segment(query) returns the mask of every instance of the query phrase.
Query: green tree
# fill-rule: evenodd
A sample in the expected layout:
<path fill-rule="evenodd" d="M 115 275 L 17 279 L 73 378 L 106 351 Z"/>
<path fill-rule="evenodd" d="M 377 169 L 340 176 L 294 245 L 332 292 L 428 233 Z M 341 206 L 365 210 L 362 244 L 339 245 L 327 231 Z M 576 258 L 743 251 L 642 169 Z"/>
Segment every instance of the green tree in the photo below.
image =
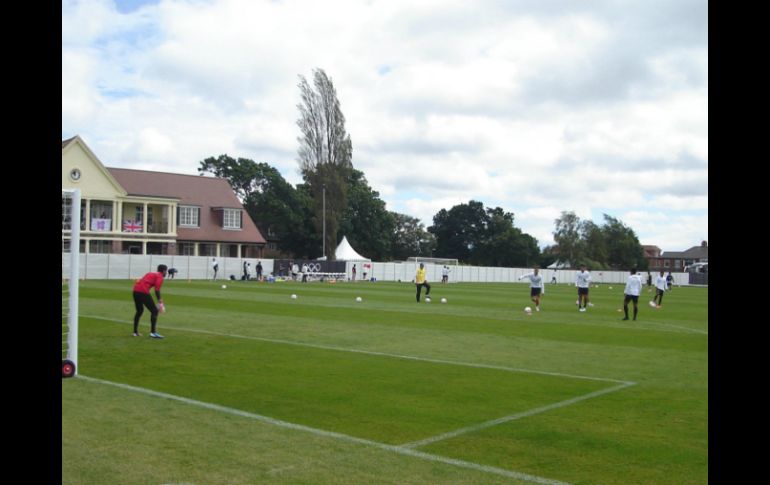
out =
<path fill-rule="evenodd" d="M 345 128 L 345 118 L 341 110 L 336 91 L 331 80 L 322 69 L 314 69 L 313 74 L 313 88 L 301 74 L 299 84 L 301 103 L 296 106 L 300 112 L 300 117 L 297 122 L 302 135 L 296 139 L 299 141 L 298 159 L 302 175 L 308 187 L 313 203 L 313 223 L 319 234 L 325 230 L 326 236 L 324 243 L 326 256 L 333 259 L 341 221 L 347 208 L 347 184 L 352 168 L 352 142 Z"/>
<path fill-rule="evenodd" d="M 460 204 L 453 207 L 449 210 L 441 209 L 433 218 L 433 224 L 427 230 L 436 236 L 436 242 L 435 257 L 455 258 L 463 262 L 470 262 L 473 250 L 482 239 L 482 234 L 486 227 L 486 213 L 481 202 L 472 200 L 467 204 Z"/>
<path fill-rule="evenodd" d="M 391 255 L 392 239 L 395 223 L 393 215 L 386 210 L 385 203 L 379 197 L 379 193 L 369 186 L 363 172 L 352 169 L 349 176 L 347 188 L 348 200 L 347 208 L 341 220 L 337 240 L 341 240 L 342 236 L 347 236 L 350 243 L 361 254 L 374 260 L 383 261 L 390 259 Z"/>
<path fill-rule="evenodd" d="M 572 267 L 577 267 L 580 261 L 583 256 L 582 252 L 580 232 L 580 218 L 573 212 L 562 211 L 560 218 L 555 220 L 554 240 L 558 246 L 559 260 L 563 262 L 568 261 Z"/>
<path fill-rule="evenodd" d="M 497 207 L 493 208 L 485 208 L 481 202 L 471 200 L 468 204 L 459 204 L 447 211 L 443 209 L 434 216 L 434 225 L 429 229 L 436 237 L 436 256 L 453 258 L 476 265 L 495 266 L 530 266 L 539 260 L 540 252 L 535 239 L 514 226 L 514 214 Z"/>
<path fill-rule="evenodd" d="M 307 256 L 307 247 L 317 243 L 321 240 L 307 230 L 307 222 L 311 216 L 312 200 L 304 193 L 299 192 L 286 181 L 275 168 L 265 163 L 256 163 L 249 159 L 241 158 L 235 159 L 225 154 L 215 158 L 211 156 L 200 162 L 198 173 L 210 173 L 228 181 L 249 215 L 265 237 L 268 233 L 276 235 L 280 250 L 300 256 Z"/>
<path fill-rule="evenodd" d="M 537 263 L 540 255 L 539 248 L 535 239 L 514 226 L 514 213 L 506 212 L 501 208 L 486 208 L 486 217 L 481 239 L 474 249 L 471 262 L 478 265 L 502 267 L 524 266 L 528 267 Z"/>
<path fill-rule="evenodd" d="M 430 257 L 433 253 L 436 247 L 436 237 L 425 229 L 424 225 L 416 218 L 402 213 L 391 212 L 394 222 L 394 227 L 392 237 L 392 258 L 396 260 L 405 260 L 410 257 L 415 256 L 421 256 Z"/>
<path fill-rule="evenodd" d="M 584 255 L 580 262 L 593 269 L 601 269 L 610 268 L 607 264 L 608 257 L 606 236 L 602 228 L 591 221 L 581 221 L 579 228 L 581 241 Z"/>
<path fill-rule="evenodd" d="M 549 245 L 544 248 L 541 253 L 539 260 L 539 266 L 542 268 L 546 268 L 558 260 L 558 247 L 555 245 Z"/>
<path fill-rule="evenodd" d="M 260 170 L 259 165 L 250 159 L 240 158 L 236 159 L 226 154 L 223 154 L 215 158 L 211 157 L 205 159 L 199 163 L 198 172 L 202 175 L 205 173 L 210 173 L 217 177 L 226 179 L 241 202 L 245 202 L 249 197 L 253 193 L 257 190 L 260 183 L 258 174 Z"/>
<path fill-rule="evenodd" d="M 610 268 L 618 270 L 627 270 L 634 267 L 640 270 L 646 270 L 648 266 L 648 262 L 644 257 L 643 249 L 634 231 L 617 218 L 604 214 L 604 218 L 605 222 L 602 229 L 607 248 L 607 263 Z"/>

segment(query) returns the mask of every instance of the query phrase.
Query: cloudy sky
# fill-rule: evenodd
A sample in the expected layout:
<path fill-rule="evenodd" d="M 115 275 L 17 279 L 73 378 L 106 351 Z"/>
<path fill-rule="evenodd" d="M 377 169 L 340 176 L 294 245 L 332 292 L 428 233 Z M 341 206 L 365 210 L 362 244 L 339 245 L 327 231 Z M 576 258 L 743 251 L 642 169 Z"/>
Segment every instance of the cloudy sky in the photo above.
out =
<path fill-rule="evenodd" d="M 265 162 L 277 168 L 290 183 L 300 183 L 297 159 L 299 74 L 312 81 L 313 68 L 322 68 L 334 82 L 353 144 L 353 162 L 391 210 L 419 217 L 427 228 L 438 210 L 474 200 L 515 213 L 515 225 L 538 239 L 541 248 L 553 242 L 554 221 L 565 210 L 602 225 L 605 212 L 632 227 L 643 244 L 655 244 L 665 251 L 681 251 L 708 239 L 708 7 L 707 0 L 277 0 L 64 0 L 62 4 L 62 139 L 79 134 L 106 166 L 196 174 L 201 159 L 222 154 Z"/>

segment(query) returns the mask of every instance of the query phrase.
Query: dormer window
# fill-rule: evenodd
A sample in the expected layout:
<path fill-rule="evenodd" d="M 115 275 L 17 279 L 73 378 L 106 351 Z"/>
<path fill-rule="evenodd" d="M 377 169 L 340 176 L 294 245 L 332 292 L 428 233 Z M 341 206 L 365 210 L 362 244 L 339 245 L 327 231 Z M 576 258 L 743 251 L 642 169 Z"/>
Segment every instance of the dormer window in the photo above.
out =
<path fill-rule="evenodd" d="M 223 214 L 223 229 L 242 229 L 242 211 L 238 209 L 224 209 Z"/>
<path fill-rule="evenodd" d="M 179 212 L 178 223 L 180 227 L 200 227 L 200 208 L 192 206 L 179 206 Z"/>

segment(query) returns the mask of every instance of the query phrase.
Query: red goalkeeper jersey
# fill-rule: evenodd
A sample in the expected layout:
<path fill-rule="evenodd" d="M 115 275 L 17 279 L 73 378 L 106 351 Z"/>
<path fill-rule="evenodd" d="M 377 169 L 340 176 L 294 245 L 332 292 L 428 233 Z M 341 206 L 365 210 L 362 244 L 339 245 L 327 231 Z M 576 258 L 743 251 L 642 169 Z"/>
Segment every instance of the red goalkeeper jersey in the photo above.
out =
<path fill-rule="evenodd" d="M 164 280 L 162 273 L 158 272 L 149 272 L 142 277 L 134 286 L 133 291 L 148 294 L 150 293 L 150 289 L 154 287 L 156 290 L 160 290 L 161 287 Z"/>

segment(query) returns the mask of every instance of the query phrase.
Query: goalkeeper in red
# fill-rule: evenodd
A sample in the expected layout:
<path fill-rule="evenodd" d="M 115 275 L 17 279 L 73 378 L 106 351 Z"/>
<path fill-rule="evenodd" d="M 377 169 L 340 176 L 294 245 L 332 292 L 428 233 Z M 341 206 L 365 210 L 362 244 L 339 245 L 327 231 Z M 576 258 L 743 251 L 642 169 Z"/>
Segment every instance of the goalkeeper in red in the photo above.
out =
<path fill-rule="evenodd" d="M 151 330 L 150 337 L 158 339 L 165 338 L 156 331 L 157 320 L 159 312 L 165 311 L 164 305 L 161 296 L 160 289 L 167 272 L 167 266 L 163 264 L 159 264 L 156 272 L 148 272 L 133 286 L 133 295 L 136 311 L 134 318 L 133 329 L 133 337 L 142 336 L 138 331 L 139 321 L 146 306 L 151 313 Z M 153 288 L 159 305 L 157 307 L 150 294 L 150 288 Z"/>

